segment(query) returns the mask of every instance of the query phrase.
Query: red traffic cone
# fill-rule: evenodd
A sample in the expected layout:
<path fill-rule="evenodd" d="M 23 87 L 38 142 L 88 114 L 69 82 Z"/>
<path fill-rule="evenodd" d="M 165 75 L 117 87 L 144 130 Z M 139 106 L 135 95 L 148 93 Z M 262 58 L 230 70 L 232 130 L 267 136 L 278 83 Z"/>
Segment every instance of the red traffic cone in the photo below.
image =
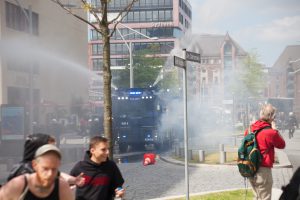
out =
<path fill-rule="evenodd" d="M 155 161 L 156 155 L 157 154 L 151 153 L 148 153 L 144 154 L 143 160 L 143 164 L 144 166 L 148 165 L 155 164 L 156 160 Z"/>

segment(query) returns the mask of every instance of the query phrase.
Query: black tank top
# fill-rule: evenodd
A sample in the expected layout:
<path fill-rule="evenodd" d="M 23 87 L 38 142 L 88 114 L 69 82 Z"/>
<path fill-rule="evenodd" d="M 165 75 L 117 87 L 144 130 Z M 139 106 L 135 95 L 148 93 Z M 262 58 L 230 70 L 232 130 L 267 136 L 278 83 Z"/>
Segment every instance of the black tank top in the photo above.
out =
<path fill-rule="evenodd" d="M 29 189 L 27 192 L 24 198 L 24 200 L 59 200 L 59 178 L 56 178 L 55 181 L 55 185 L 53 190 L 48 196 L 43 198 L 39 197 L 36 197 Z M 27 185 L 27 179 L 25 175 L 25 185 Z"/>

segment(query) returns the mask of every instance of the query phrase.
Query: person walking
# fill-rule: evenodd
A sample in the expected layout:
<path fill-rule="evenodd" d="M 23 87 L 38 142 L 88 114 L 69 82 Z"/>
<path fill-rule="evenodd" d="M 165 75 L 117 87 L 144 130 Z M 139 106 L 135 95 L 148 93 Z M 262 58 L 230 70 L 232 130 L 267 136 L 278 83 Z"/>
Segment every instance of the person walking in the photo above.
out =
<path fill-rule="evenodd" d="M 281 149 L 285 148 L 285 142 L 284 140 L 276 128 L 274 120 L 276 115 L 276 109 L 270 104 L 266 104 L 261 107 L 260 113 L 260 119 L 251 124 L 250 128 L 252 132 L 259 130 L 261 130 L 256 137 L 257 144 L 262 156 L 262 161 L 257 173 L 254 177 L 249 178 L 249 180 L 253 190 L 255 196 L 254 199 L 259 200 L 271 200 L 272 188 L 273 183 L 272 172 L 271 170 L 273 166 L 274 160 L 275 148 Z M 244 135 L 248 135 L 248 130 L 246 130 Z"/>
<path fill-rule="evenodd" d="M 51 144 L 47 144 L 42 146 L 36 151 L 34 159 L 32 162 L 32 166 L 35 172 L 34 173 L 22 175 L 14 178 L 4 185 L 0 190 L 0 200 L 61 200 L 74 200 L 75 198 L 73 193 L 72 193 L 68 183 L 63 179 L 58 177 L 58 169 L 61 163 L 61 154 L 59 149 L 55 146 Z"/>
<path fill-rule="evenodd" d="M 32 167 L 32 161 L 34 158 L 36 150 L 40 147 L 46 144 L 55 144 L 55 138 L 49 135 L 41 133 L 36 133 L 27 136 L 24 145 L 23 157 L 22 161 L 15 165 L 14 165 L 9 174 L 7 181 L 9 181 L 15 177 L 27 173 L 33 173 L 34 171 Z"/>
<path fill-rule="evenodd" d="M 77 187 L 76 192 L 76 200 L 111 200 L 115 197 L 123 197 L 125 191 L 122 187 L 124 180 L 119 169 L 115 163 L 115 162 L 108 159 L 109 148 L 108 141 L 106 138 L 99 136 L 95 136 L 90 139 L 89 150 L 86 152 L 84 160 L 77 162 L 71 171 L 69 175 L 76 176 L 82 173 L 84 174 L 85 182 L 82 187 Z"/>
<path fill-rule="evenodd" d="M 299 128 L 299 126 L 296 118 L 293 112 L 291 112 L 290 111 L 287 125 L 288 127 L 289 135 L 289 139 L 291 139 L 292 138 L 295 131 L 295 127 Z"/>
<path fill-rule="evenodd" d="M 27 136 L 24 145 L 24 150 L 23 157 L 22 161 L 15 165 L 14 166 L 11 170 L 8 176 L 7 181 L 9 181 L 15 177 L 28 173 L 33 173 L 34 171 L 33 167 L 32 166 L 32 160 L 34 160 L 35 154 L 37 149 L 42 146 L 46 144 L 52 144 L 54 145 L 56 143 L 55 138 L 47 134 L 40 133 L 36 133 Z M 71 185 L 75 185 L 80 186 L 84 184 L 84 179 L 82 178 L 82 174 L 76 177 L 71 176 L 65 173 L 59 172 L 58 175 L 62 177 Z"/>

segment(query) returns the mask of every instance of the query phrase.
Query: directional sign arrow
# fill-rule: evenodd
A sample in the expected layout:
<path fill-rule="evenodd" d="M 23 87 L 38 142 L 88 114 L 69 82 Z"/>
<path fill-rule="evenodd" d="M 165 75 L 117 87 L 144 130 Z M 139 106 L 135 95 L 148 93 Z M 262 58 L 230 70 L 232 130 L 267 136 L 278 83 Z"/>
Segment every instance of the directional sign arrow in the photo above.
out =
<path fill-rule="evenodd" d="M 185 68 L 185 60 L 179 57 L 175 56 L 174 57 L 174 65 L 178 67 Z"/>
<path fill-rule="evenodd" d="M 201 55 L 197 53 L 186 51 L 186 60 L 194 62 L 196 62 L 200 63 L 201 61 Z"/>

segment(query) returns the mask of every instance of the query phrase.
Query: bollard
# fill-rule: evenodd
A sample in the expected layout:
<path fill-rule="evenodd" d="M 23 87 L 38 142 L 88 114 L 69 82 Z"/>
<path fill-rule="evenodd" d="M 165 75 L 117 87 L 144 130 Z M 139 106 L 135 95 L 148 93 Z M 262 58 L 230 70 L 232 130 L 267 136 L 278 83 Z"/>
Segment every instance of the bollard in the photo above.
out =
<path fill-rule="evenodd" d="M 234 136 L 234 147 L 238 146 L 237 145 L 237 136 Z"/>
<path fill-rule="evenodd" d="M 62 137 L 60 143 L 61 144 L 66 144 L 66 138 L 64 137 Z"/>
<path fill-rule="evenodd" d="M 188 160 L 193 160 L 192 155 L 192 150 L 188 150 Z"/>
<path fill-rule="evenodd" d="M 180 153 L 179 146 L 175 146 L 175 156 L 178 157 L 180 156 Z"/>
<path fill-rule="evenodd" d="M 224 151 L 224 144 L 219 144 L 219 151 Z"/>
<path fill-rule="evenodd" d="M 224 151 L 220 151 L 220 164 L 224 164 L 226 161 L 226 152 Z"/>
<path fill-rule="evenodd" d="M 180 158 L 184 157 L 184 148 L 179 148 L 179 157 L 182 157 Z"/>
<path fill-rule="evenodd" d="M 83 137 L 83 142 L 84 144 L 83 143 L 84 148 L 87 148 L 89 144 L 89 138 L 90 137 L 87 136 Z"/>
<path fill-rule="evenodd" d="M 205 151 L 203 150 L 199 150 L 199 162 L 204 162 L 205 160 Z"/>

